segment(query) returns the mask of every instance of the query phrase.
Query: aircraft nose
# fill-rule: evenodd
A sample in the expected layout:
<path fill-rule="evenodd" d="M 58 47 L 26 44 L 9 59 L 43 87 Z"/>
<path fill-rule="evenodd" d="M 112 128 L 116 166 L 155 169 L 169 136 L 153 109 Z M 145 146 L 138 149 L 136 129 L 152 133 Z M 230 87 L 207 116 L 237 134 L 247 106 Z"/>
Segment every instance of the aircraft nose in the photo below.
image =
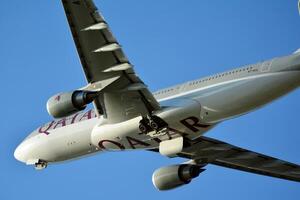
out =
<path fill-rule="evenodd" d="M 18 161 L 26 163 L 25 153 L 25 149 L 24 145 L 25 147 L 24 143 L 22 143 L 15 149 L 14 154 L 14 156 Z"/>

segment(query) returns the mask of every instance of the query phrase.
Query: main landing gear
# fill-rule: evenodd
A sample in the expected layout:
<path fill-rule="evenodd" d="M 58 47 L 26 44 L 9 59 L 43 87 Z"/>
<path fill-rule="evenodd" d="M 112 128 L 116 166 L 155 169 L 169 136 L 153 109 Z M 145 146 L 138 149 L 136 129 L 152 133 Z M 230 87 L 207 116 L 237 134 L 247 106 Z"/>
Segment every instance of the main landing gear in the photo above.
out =
<path fill-rule="evenodd" d="M 154 131 L 156 133 L 157 133 L 168 128 L 168 125 L 164 120 L 157 116 L 146 116 L 148 117 L 143 117 L 143 118 L 139 123 L 139 128 L 142 134 L 147 134 Z"/>

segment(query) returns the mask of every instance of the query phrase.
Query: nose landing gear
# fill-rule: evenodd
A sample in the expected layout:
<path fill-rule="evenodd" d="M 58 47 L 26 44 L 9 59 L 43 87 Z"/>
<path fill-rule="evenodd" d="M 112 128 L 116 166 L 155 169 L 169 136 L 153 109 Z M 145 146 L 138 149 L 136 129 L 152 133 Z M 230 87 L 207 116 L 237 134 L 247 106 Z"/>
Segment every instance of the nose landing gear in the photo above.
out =
<path fill-rule="evenodd" d="M 35 169 L 38 170 L 42 170 L 46 168 L 47 166 L 47 162 L 39 160 L 36 164 L 35 162 Z"/>

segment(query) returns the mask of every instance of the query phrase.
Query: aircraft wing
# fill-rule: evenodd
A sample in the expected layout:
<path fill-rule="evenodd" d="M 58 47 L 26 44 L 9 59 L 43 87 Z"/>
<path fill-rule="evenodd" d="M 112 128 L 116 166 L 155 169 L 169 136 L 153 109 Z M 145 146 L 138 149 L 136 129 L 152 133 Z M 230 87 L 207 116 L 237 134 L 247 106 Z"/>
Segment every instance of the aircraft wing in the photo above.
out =
<path fill-rule="evenodd" d="M 211 164 L 220 166 L 239 170 L 268 176 L 300 182 L 300 165 L 295 164 L 291 163 L 268 156 L 237 147 L 227 143 L 203 136 L 195 140 L 187 142 L 187 146 L 183 149 L 182 153 L 178 154 L 179 158 L 180 157 L 192 159 L 198 164 Z"/>
<path fill-rule="evenodd" d="M 89 88 L 105 86 L 101 95 L 94 102 L 98 114 L 102 114 L 112 123 L 126 120 L 141 115 L 145 115 L 160 108 L 159 104 L 148 90 L 146 86 L 135 73 L 132 65 L 127 58 L 124 53 L 121 46 L 114 37 L 109 28 L 108 25 L 95 6 L 92 0 L 62 0 L 62 2 L 73 37 L 81 62 L 86 78 L 89 84 Z"/>

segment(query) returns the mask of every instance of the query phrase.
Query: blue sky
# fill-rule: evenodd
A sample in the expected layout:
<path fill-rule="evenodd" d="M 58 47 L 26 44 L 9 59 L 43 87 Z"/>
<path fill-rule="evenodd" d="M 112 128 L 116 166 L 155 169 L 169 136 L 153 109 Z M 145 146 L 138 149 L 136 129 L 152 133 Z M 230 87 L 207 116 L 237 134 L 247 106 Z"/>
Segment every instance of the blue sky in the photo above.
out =
<path fill-rule="evenodd" d="M 0 199 L 55 199 L 81 199 L 85 198 L 108 199 L 163 199 L 167 198 L 178 199 L 188 198 L 210 199 L 298 199 L 300 195 L 300 184 L 296 183 L 213 166 L 208 166 L 206 171 L 189 185 L 169 192 L 157 192 L 151 184 L 152 172 L 159 167 L 181 162 L 181 159 L 169 159 L 154 153 L 145 152 L 107 153 L 63 164 L 50 166 L 46 170 L 38 172 L 14 159 L 13 152 L 18 143 L 35 128 L 51 119 L 46 110 L 46 101 L 53 94 L 78 88 L 86 84 L 60 1 L 11 0 L 2 2 L 0 9 L 0 33 L 1 43 L 0 50 L 1 66 L 0 70 L 2 91 L 1 98 L 2 113 L 0 117 L 1 124 L 0 167 Z M 297 10 L 297 0 L 250 0 L 215 1 L 181 0 L 148 1 L 130 0 L 123 1 L 96 0 L 96 2 L 141 78 L 154 90 L 259 61 L 291 53 L 300 47 L 300 17 Z M 236 145 L 296 163 L 300 163 L 299 152 L 300 137 L 299 132 L 300 91 L 298 90 L 259 110 L 239 118 L 225 122 L 211 131 L 207 135 Z"/>

